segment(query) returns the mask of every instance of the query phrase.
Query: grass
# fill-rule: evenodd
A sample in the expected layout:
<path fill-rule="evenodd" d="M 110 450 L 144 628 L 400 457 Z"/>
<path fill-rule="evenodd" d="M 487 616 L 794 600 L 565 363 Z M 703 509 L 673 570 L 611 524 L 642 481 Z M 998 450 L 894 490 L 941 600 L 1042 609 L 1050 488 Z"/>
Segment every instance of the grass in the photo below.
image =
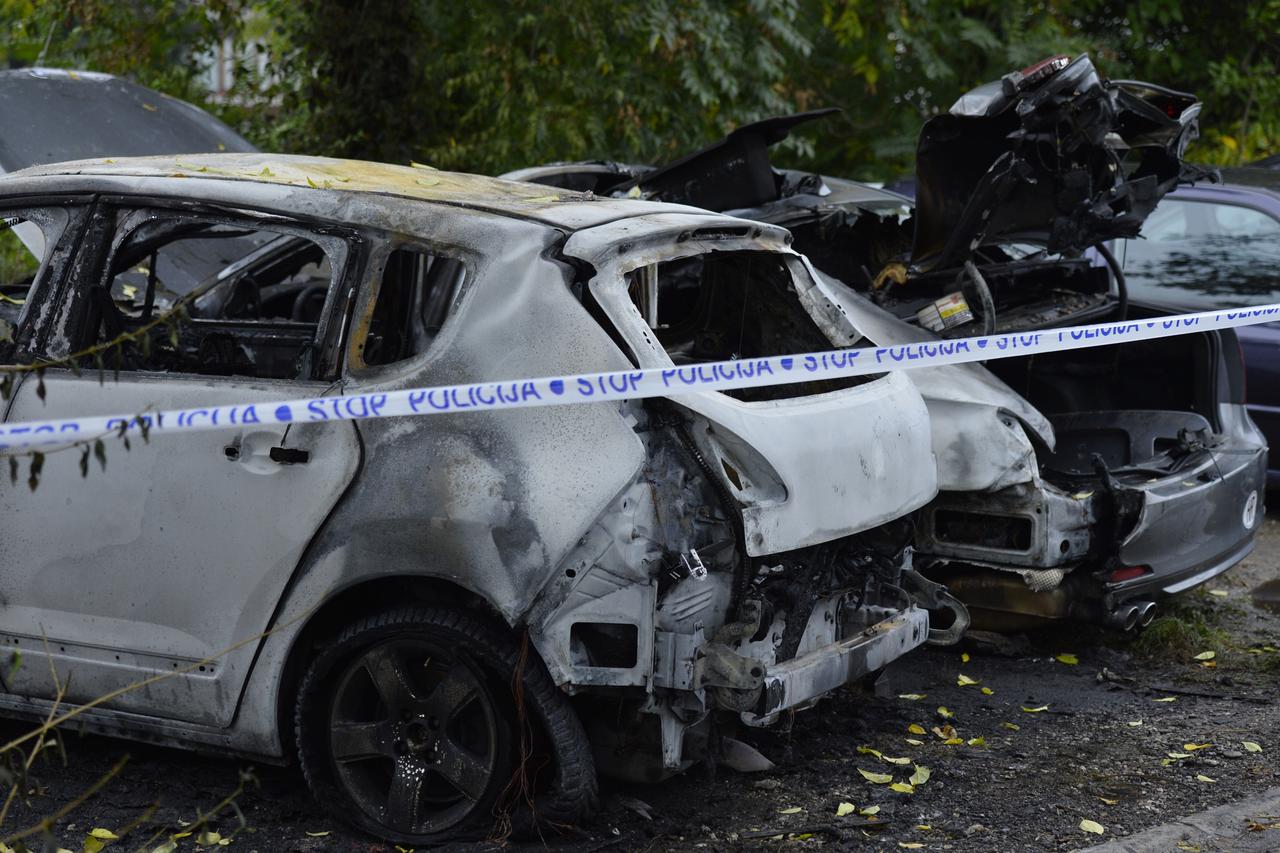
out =
<path fill-rule="evenodd" d="M 1185 600 L 1166 605 L 1164 612 L 1132 640 L 1130 647 L 1140 657 L 1191 662 L 1196 654 L 1209 650 L 1220 653 L 1234 646 L 1230 633 L 1219 624 L 1220 612 L 1215 609 L 1206 609 L 1193 600 Z"/>

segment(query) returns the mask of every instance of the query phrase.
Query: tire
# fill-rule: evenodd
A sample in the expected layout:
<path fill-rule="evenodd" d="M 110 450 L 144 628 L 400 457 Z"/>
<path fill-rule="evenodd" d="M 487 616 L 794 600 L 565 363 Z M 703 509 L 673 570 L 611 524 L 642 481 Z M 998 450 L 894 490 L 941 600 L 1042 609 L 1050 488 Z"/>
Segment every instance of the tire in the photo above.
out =
<path fill-rule="evenodd" d="M 323 647 L 309 666 L 297 693 L 295 720 L 300 766 L 319 805 L 361 830 L 393 843 L 416 846 L 507 835 L 532 829 L 537 822 L 577 824 L 588 819 L 597 807 L 597 785 L 594 761 L 580 721 L 536 654 L 516 642 L 506 627 L 466 611 L 440 606 L 395 608 L 354 622 Z"/>

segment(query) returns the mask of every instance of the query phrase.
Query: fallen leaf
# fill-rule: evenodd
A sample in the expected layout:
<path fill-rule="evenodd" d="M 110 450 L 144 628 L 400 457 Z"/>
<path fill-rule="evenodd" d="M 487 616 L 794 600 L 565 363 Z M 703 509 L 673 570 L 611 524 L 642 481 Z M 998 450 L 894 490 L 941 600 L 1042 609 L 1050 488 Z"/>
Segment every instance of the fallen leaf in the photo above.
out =
<path fill-rule="evenodd" d="M 1201 662 L 1200 666 L 1203 668 L 1216 668 L 1219 663 L 1215 660 L 1211 661 L 1207 661 Z"/>
<path fill-rule="evenodd" d="M 1020 726 L 1011 722 L 1002 722 L 1001 725 L 1005 728 L 1014 731 L 1020 731 Z"/>
<path fill-rule="evenodd" d="M 924 844 L 916 842 L 903 842 L 898 842 L 898 846 L 905 849 L 920 849 L 924 847 Z"/>
<path fill-rule="evenodd" d="M 1177 849 L 1191 853 L 1201 853 L 1201 848 L 1198 846 L 1187 842 L 1179 841 L 1176 845 Z"/>
<path fill-rule="evenodd" d="M 1077 656 L 1075 654 L 1067 653 L 1063 653 L 1058 655 L 1054 658 L 1059 662 L 1066 665 L 1078 665 L 1079 661 Z"/>
<path fill-rule="evenodd" d="M 965 651 L 961 656 L 962 663 L 968 663 L 971 659 L 970 655 Z"/>
<path fill-rule="evenodd" d="M 1127 725 L 1131 727 L 1138 727 L 1142 726 L 1143 722 L 1140 718 L 1139 720 L 1127 721 Z"/>
<path fill-rule="evenodd" d="M 1046 711 L 1049 709 L 1049 704 L 1033 707 L 1022 706 L 1021 710 L 1028 713 L 1038 713 Z"/>
<path fill-rule="evenodd" d="M 892 791 L 908 794 L 912 794 L 916 791 L 913 786 L 909 784 L 900 782 L 895 782 L 889 786 Z"/>
<path fill-rule="evenodd" d="M 866 746 L 859 746 L 856 751 L 861 754 L 871 754 L 878 758 L 882 758 L 883 757 L 881 752 L 873 748 Z"/>
<path fill-rule="evenodd" d="M 1192 752 L 1212 747 L 1212 744 L 1208 743 L 1201 744 L 1191 743 L 1185 743 L 1182 748 L 1188 752 Z"/>
<path fill-rule="evenodd" d="M 156 112 L 159 110 L 156 106 L 146 103 L 142 103 L 141 105 L 143 109 L 152 112 Z"/>
<path fill-rule="evenodd" d="M 938 737 L 945 740 L 956 736 L 956 730 L 949 724 L 945 724 L 940 727 L 936 726 L 930 730 Z"/>
<path fill-rule="evenodd" d="M 917 830 L 924 831 L 931 831 L 932 829 L 931 825 L 923 824 L 918 824 L 916 827 Z"/>
<path fill-rule="evenodd" d="M 980 688 L 982 693 L 985 695 L 990 696 L 994 694 L 994 691 L 988 687 L 984 686 Z"/>
<path fill-rule="evenodd" d="M 926 731 L 923 727 L 918 724 L 913 723 L 908 726 L 908 731 L 909 733 L 922 735 L 926 733 Z"/>
<path fill-rule="evenodd" d="M 1104 803 L 1108 805 L 1117 805 L 1120 801 L 1116 799 L 1110 799 L 1102 797 L 1097 798 Z"/>
<path fill-rule="evenodd" d="M 437 171 L 436 167 L 410 160 L 410 165 L 412 168 L 431 171 Z"/>
<path fill-rule="evenodd" d="M 913 774 L 908 781 L 914 786 L 919 786 L 925 784 L 929 779 L 931 775 L 930 768 L 916 765 Z"/>
<path fill-rule="evenodd" d="M 957 680 L 957 686 L 968 686 L 978 684 L 978 682 L 964 674 L 959 674 Z"/>
<path fill-rule="evenodd" d="M 840 802 L 836 810 L 836 817 L 842 817 L 851 814 L 856 811 L 856 807 L 852 803 L 844 802 Z"/>
<path fill-rule="evenodd" d="M 949 719 L 954 718 L 954 714 L 949 709 L 944 706 L 937 707 L 937 714 L 945 719 Z"/>
<path fill-rule="evenodd" d="M 100 853 L 106 847 L 106 842 L 93 837 L 86 837 L 83 843 L 81 853 Z M 65 848 L 58 848 L 59 853 Z M 71 851 L 66 852 L 71 853 Z"/>
<path fill-rule="evenodd" d="M 1105 828 L 1099 823 L 1095 821 L 1087 819 L 1082 819 L 1078 827 L 1085 832 L 1098 835 L 1104 834 Z"/>
<path fill-rule="evenodd" d="M 980 736 L 979 737 L 975 737 L 968 740 L 967 743 L 970 746 L 985 746 L 985 738 Z"/>
<path fill-rule="evenodd" d="M 918 701 L 927 698 L 927 694 L 899 694 L 897 698 L 912 701 Z"/>
<path fill-rule="evenodd" d="M 89 835 L 95 838 L 103 840 L 118 840 L 120 836 L 110 830 L 103 828 L 94 828 L 90 830 Z"/>
<path fill-rule="evenodd" d="M 307 185 L 313 188 L 318 188 L 319 185 L 312 180 L 310 176 L 304 176 L 306 181 Z"/>
<path fill-rule="evenodd" d="M 872 816 L 878 814 L 882 808 L 877 805 L 870 806 L 859 809 L 859 814 L 866 816 Z"/>
<path fill-rule="evenodd" d="M 905 742 L 914 746 L 923 746 L 924 742 L 920 740 L 912 738 L 905 738 Z"/>
<path fill-rule="evenodd" d="M 1167 755 L 1169 758 L 1176 759 L 1182 759 L 1191 758 L 1190 754 L 1186 753 L 1172 752 L 1168 752 Z"/>
<path fill-rule="evenodd" d="M 432 187 L 441 183 L 440 179 L 436 178 L 426 178 L 424 179 L 418 179 L 414 182 L 425 187 Z"/>
<path fill-rule="evenodd" d="M 1156 702 L 1171 703 L 1177 701 L 1177 698 L 1172 696 L 1168 697 L 1164 697 L 1153 700 Z"/>
<path fill-rule="evenodd" d="M 1254 753 L 1261 753 L 1263 750 L 1261 746 L 1257 743 L 1248 741 L 1243 741 L 1242 744 L 1246 751 Z"/>
<path fill-rule="evenodd" d="M 1208 594 L 1218 597 L 1227 597 L 1229 593 L 1225 590 L 1218 589 L 1208 590 Z"/>
<path fill-rule="evenodd" d="M 318 831 L 314 832 L 310 831 L 305 831 L 307 836 L 316 838 L 323 837 L 330 835 L 330 831 Z"/>
<path fill-rule="evenodd" d="M 1203 774 L 1197 774 L 1196 779 L 1199 781 L 1207 783 L 1216 783 L 1216 780 Z"/>
<path fill-rule="evenodd" d="M 804 810 L 800 807 L 791 807 L 778 810 L 778 814 L 786 815 L 799 813 Z"/>
<path fill-rule="evenodd" d="M 883 756 L 880 757 L 886 762 L 897 765 L 904 765 L 912 763 L 910 757 L 897 757 Z"/>
<path fill-rule="evenodd" d="M 944 741 L 944 745 L 960 745 L 964 743 L 964 739 L 957 737 L 953 737 L 955 738 L 950 738 Z"/>
<path fill-rule="evenodd" d="M 1216 657 L 1216 653 L 1212 650 L 1208 650 L 1195 655 L 1194 660 L 1205 661 L 1211 660 Z"/>
<path fill-rule="evenodd" d="M 858 768 L 858 772 L 868 781 L 875 784 L 887 784 L 892 782 L 892 776 L 889 774 L 874 773 Z"/>

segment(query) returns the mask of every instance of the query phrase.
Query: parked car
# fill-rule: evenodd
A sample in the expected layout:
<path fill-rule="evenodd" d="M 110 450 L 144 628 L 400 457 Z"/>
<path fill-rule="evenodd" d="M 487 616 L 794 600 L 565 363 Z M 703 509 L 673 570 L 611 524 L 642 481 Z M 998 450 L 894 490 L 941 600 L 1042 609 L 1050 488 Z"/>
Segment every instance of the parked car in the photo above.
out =
<path fill-rule="evenodd" d="M 1202 182 L 1172 192 L 1145 222 L 1138 238 L 1118 240 L 1115 253 L 1123 268 L 1131 298 L 1167 307 L 1171 311 L 1190 310 L 1194 311 L 1280 302 L 1280 171 L 1251 168 L 1223 170 L 1221 183 Z M 1248 413 L 1266 436 L 1270 448 L 1267 469 L 1267 486 L 1280 486 L 1280 323 L 1245 326 L 1236 331 L 1243 349 Z"/>
<path fill-rule="evenodd" d="M 1084 56 L 1052 58 L 968 93 L 922 129 L 917 157 L 917 200 L 839 178 L 771 167 L 767 150 L 797 125 L 830 111 L 775 118 L 742 127 L 714 145 L 659 168 L 603 162 L 538 166 L 508 174 L 509 178 L 591 190 L 603 195 L 688 203 L 786 227 L 867 340 L 879 346 L 993 332 L 1030 331 L 1105 320 L 1153 318 L 1168 311 L 1128 296 L 1122 278 L 1086 254 L 1116 238 L 1133 237 L 1167 191 L 1201 173 L 1181 162 L 1185 146 L 1195 134 L 1200 106 L 1194 97 L 1149 83 L 1103 80 Z M 907 372 L 929 404 L 941 494 L 917 514 L 916 565 L 946 585 L 989 625 L 1016 627 L 1055 617 L 1099 621 L 1126 629 L 1150 622 L 1160 598 L 1192 588 L 1232 567 L 1252 550 L 1262 512 L 1266 442 L 1245 412 L 1243 374 L 1235 335 L 1225 330 L 1131 344 Z"/>
<path fill-rule="evenodd" d="M 715 716 L 763 726 L 920 646 L 931 634 L 927 607 L 964 611 L 912 570 L 908 515 L 937 494 L 927 407 L 910 379 L 894 374 L 656 400 L 474 412 L 459 398 L 427 401 L 445 412 L 415 419 L 334 420 L 321 405 L 307 422 L 238 425 L 109 447 L 105 472 L 83 473 L 70 454 L 50 457 L 36 491 L 5 490 L 1 510 L 0 644 L 29 654 L 0 692 L 4 713 L 43 719 L 56 699 L 75 705 L 111 695 L 76 719 L 92 731 L 285 761 L 296 756 L 316 797 L 330 812 L 379 837 L 410 846 L 489 832 L 496 819 L 577 821 L 592 811 L 597 766 L 630 778 L 659 779 L 706 755 Z M 815 275 L 781 228 L 676 205 L 627 201 L 421 168 L 266 154 L 184 154 L 146 158 L 115 157 L 33 167 L 0 177 L 2 223 L 38 231 L 39 265 L 29 280 L 3 282 L 18 309 L 3 361 L 47 365 L 12 387 L 5 422 L 322 396 L 340 408 L 377 391 L 498 380 L 510 395 L 530 394 L 525 378 L 811 351 L 862 336 L 829 281 Z M 119 376 L 98 374 L 92 347 Z"/>

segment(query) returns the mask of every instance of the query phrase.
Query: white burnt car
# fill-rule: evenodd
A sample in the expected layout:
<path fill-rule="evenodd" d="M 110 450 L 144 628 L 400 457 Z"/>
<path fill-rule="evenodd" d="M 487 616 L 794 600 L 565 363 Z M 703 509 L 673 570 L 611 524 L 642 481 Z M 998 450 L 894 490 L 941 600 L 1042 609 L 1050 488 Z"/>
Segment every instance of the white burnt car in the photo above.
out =
<path fill-rule="evenodd" d="M 613 773 L 656 780 L 705 755 L 713 715 L 760 726 L 882 666 L 930 638 L 927 609 L 957 606 L 911 570 L 907 515 L 934 498 L 938 484 L 926 407 L 912 382 L 898 373 L 724 393 L 701 391 L 659 400 L 470 412 L 453 398 L 433 416 L 356 421 L 315 416 L 285 425 L 248 424 L 107 443 L 107 469 L 83 474 L 74 453 L 48 456 L 37 489 L 5 489 L 1 514 L 0 642 L 29 656 L 5 681 L 0 710 L 43 717 L 62 686 L 76 705 L 166 673 L 88 710 L 77 720 L 93 731 L 300 763 L 318 799 L 335 814 L 382 838 L 413 845 L 487 832 L 497 819 L 579 821 L 594 805 L 596 753 Z M 355 395 L 418 387 L 521 379 L 820 350 L 861 337 L 782 229 L 676 205 L 626 201 L 429 169 L 249 153 L 102 159 L 33 167 L 0 177 L 0 217 L 39 257 L 32 276 L 1 282 L 9 307 L 5 363 L 46 364 L 10 389 L 6 423 L 330 395 L 336 408 Z"/>

